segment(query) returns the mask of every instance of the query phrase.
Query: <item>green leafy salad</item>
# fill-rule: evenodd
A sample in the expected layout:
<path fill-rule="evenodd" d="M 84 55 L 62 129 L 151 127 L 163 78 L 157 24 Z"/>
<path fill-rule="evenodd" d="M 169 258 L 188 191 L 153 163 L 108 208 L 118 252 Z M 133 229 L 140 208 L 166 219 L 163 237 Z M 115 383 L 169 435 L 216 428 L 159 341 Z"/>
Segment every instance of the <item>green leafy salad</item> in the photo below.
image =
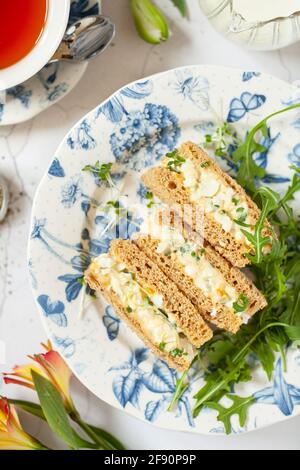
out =
<path fill-rule="evenodd" d="M 256 402 L 254 397 L 243 397 L 230 393 L 235 385 L 252 380 L 252 373 L 249 363 L 249 355 L 253 352 L 261 364 L 269 380 L 273 377 L 276 354 L 280 354 L 286 370 L 286 351 L 289 344 L 300 340 L 300 219 L 294 213 L 292 206 L 295 194 L 300 190 L 300 168 L 293 166 L 294 174 L 286 193 L 282 195 L 261 184 L 266 171 L 257 165 L 254 159 L 255 152 L 263 152 L 267 150 L 257 141 L 260 135 L 267 136 L 268 131 L 267 124 L 269 120 L 277 115 L 299 107 L 295 105 L 284 109 L 270 115 L 256 125 L 247 135 L 244 141 L 240 140 L 227 123 L 217 129 L 214 135 L 206 135 L 204 147 L 214 151 L 216 156 L 228 160 L 238 168 L 236 178 L 261 209 L 261 215 L 255 227 L 254 233 L 247 230 L 247 225 L 241 221 L 242 231 L 254 247 L 253 254 L 248 255 L 251 261 L 249 269 L 254 275 L 256 285 L 266 297 L 268 305 L 235 335 L 223 331 L 217 332 L 211 340 L 203 346 L 194 359 L 191 368 L 198 362 L 205 371 L 205 384 L 194 396 L 195 402 L 192 415 L 196 418 L 205 406 L 218 411 L 218 420 L 223 422 L 226 432 L 231 433 L 231 416 L 238 415 L 241 427 L 245 424 L 249 407 Z M 170 409 L 174 408 L 178 400 L 189 386 L 187 370 L 178 381 L 176 389 Z M 263 234 L 264 223 L 266 219 L 270 222 L 274 236 L 272 240 Z M 230 407 L 224 407 L 221 401 L 225 396 L 232 401 Z M 229 158 L 227 151 L 228 143 L 234 144 L 235 150 Z M 266 254 L 265 246 L 271 243 L 273 248 Z M 241 305 L 245 299 L 240 299 Z"/>

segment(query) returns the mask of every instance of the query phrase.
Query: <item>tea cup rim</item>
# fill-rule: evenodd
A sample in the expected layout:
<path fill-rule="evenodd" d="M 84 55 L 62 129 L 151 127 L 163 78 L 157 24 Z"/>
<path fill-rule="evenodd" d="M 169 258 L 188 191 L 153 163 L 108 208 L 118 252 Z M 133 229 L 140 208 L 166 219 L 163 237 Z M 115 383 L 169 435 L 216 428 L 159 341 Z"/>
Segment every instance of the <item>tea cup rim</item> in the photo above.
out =
<path fill-rule="evenodd" d="M 36 45 L 26 56 L 16 63 L 4 69 L 0 69 L 0 91 L 4 91 L 10 88 L 22 83 L 37 74 L 49 61 L 54 54 L 62 40 L 66 30 L 69 18 L 70 10 L 70 0 L 47 0 L 47 16 L 44 28 Z"/>

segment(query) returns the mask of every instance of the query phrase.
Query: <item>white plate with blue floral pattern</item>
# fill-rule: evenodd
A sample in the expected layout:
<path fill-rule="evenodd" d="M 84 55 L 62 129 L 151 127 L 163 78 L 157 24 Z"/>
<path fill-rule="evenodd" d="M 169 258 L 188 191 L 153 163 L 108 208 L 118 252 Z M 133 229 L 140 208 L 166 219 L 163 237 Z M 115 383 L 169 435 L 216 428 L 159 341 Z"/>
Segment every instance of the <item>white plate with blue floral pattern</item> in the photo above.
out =
<path fill-rule="evenodd" d="M 4 103 L 0 103 L 0 126 L 16 124 L 30 119 L 59 101 L 71 91 L 81 79 L 88 66 L 88 62 L 84 63 L 73 64 L 60 62 L 46 65 L 40 72 L 30 79 L 25 82 L 7 90 Z M 69 24 L 72 24 L 79 19 L 89 15 L 99 14 L 101 7 L 101 0 L 71 0 Z"/>
<path fill-rule="evenodd" d="M 123 88 L 83 118 L 68 134 L 56 152 L 55 157 L 37 192 L 34 204 L 31 237 L 29 247 L 29 266 L 35 298 L 49 337 L 82 383 L 102 400 L 135 416 L 165 428 L 203 433 L 224 433 L 224 428 L 216 418 L 216 412 L 205 408 L 195 421 L 191 414 L 193 392 L 203 379 L 201 373 L 181 398 L 176 413 L 166 411 L 176 385 L 177 374 L 154 356 L 117 316 L 111 307 L 99 300 L 95 301 L 85 296 L 85 314 L 81 315 L 83 290 L 82 277 L 92 258 L 106 251 L 116 232 L 109 227 L 109 215 L 99 209 L 99 203 L 110 196 L 110 189 L 102 182 L 82 170 L 85 165 L 98 161 L 117 163 L 117 169 L 112 176 L 133 203 L 145 202 L 145 190 L 139 181 L 140 174 L 145 168 L 155 164 L 162 155 L 187 139 L 199 142 L 201 133 L 215 124 L 217 119 L 230 122 L 241 137 L 262 118 L 288 104 L 300 101 L 300 90 L 269 75 L 212 66 L 191 66 L 168 71 L 131 84 Z M 300 351 L 296 348 L 290 348 L 288 354 L 288 367 L 285 373 L 278 357 L 273 381 L 268 381 L 259 363 L 253 358 L 253 381 L 236 388 L 236 393 L 255 396 L 256 403 L 251 407 L 246 425 L 242 429 L 236 420 L 232 419 L 232 432 L 237 433 L 253 430 L 282 420 L 300 413 Z M 290 163 L 300 166 L 300 145 L 299 141 L 300 113 L 292 112 L 272 121 L 268 137 L 263 142 L 268 151 L 256 155 L 256 161 L 268 171 L 264 183 L 275 187 L 277 191 L 284 190 L 291 177 Z M 130 213 L 121 220 L 117 230 L 130 237 L 142 221 Z"/>

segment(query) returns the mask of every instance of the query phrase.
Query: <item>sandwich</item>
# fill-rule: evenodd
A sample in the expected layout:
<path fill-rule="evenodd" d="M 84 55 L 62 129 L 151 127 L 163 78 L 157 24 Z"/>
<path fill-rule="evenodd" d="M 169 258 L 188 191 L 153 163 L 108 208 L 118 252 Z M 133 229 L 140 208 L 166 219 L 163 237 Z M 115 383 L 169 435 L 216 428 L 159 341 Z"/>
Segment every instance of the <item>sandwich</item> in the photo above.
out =
<path fill-rule="evenodd" d="M 157 211 L 142 228 L 143 234 L 137 233 L 133 240 L 136 245 L 148 256 L 193 304 L 204 320 L 217 327 L 232 333 L 236 333 L 243 323 L 247 323 L 252 316 L 267 305 L 265 298 L 248 277 L 238 269 L 234 267 L 215 250 L 209 243 L 202 240 L 197 233 L 185 225 L 178 215 L 171 211 Z"/>
<path fill-rule="evenodd" d="M 105 298 L 116 310 L 119 315 L 156 355 L 168 363 L 170 367 L 180 370 L 186 370 L 192 362 L 197 349 L 213 337 L 213 333 L 193 304 L 147 255 L 132 241 L 117 239 L 112 241 L 109 252 L 101 255 L 93 261 L 85 274 L 85 280 L 91 288 L 103 294 Z"/>
<path fill-rule="evenodd" d="M 215 250 L 230 262 L 235 267 L 245 267 L 249 262 L 247 255 L 253 252 L 253 247 L 243 232 L 245 230 L 253 233 L 255 225 L 260 215 L 260 210 L 239 184 L 226 173 L 201 149 L 190 141 L 182 145 L 176 150 L 168 154 L 163 158 L 160 166 L 149 169 L 142 176 L 142 181 L 149 190 L 166 204 L 182 207 L 187 206 L 192 209 L 191 224 L 194 231 L 199 232 L 199 226 L 197 222 L 197 215 L 200 208 L 203 214 L 202 225 L 203 238 L 213 246 Z M 272 231 L 267 221 L 263 233 L 266 236 L 272 237 Z M 265 249 L 270 249 L 269 244 Z"/>

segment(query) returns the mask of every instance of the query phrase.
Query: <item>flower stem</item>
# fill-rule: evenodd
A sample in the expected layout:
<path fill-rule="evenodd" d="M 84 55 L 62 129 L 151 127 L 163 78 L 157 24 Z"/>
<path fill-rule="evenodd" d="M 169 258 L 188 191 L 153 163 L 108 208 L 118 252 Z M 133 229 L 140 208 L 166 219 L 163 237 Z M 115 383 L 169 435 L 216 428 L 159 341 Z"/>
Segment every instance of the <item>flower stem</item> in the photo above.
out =
<path fill-rule="evenodd" d="M 93 441 L 96 445 L 98 450 L 115 450 L 115 448 L 111 445 L 105 440 L 105 441 L 95 432 L 93 430 L 87 423 L 82 420 L 78 412 L 73 411 L 71 415 L 70 414 L 71 417 L 80 427 Z"/>

